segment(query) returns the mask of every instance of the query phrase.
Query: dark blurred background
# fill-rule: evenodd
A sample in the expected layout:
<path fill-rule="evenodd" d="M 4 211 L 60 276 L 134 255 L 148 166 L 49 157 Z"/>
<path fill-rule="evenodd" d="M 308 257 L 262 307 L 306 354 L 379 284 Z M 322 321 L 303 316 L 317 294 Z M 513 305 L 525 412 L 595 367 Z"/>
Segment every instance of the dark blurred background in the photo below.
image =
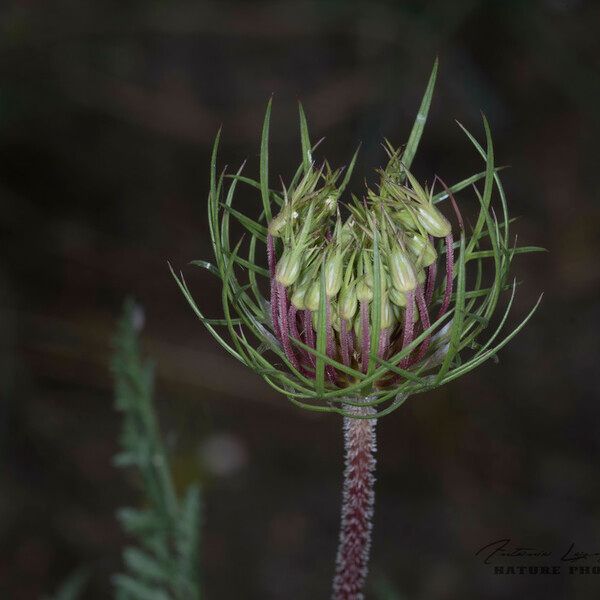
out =
<path fill-rule="evenodd" d="M 248 157 L 247 174 L 257 175 L 260 128 L 267 99 L 273 92 L 272 185 L 290 176 L 300 159 L 296 101 L 304 101 L 313 138 L 327 137 L 320 151 L 336 165 L 347 163 L 358 141 L 364 143 L 351 188 L 360 192 L 363 178 L 382 162 L 381 136 L 405 142 L 435 56 L 440 56 L 440 73 L 429 121 L 414 168 L 426 180 L 436 172 L 450 183 L 482 169 L 482 161 L 453 121 L 458 119 L 482 139 L 481 109 L 492 123 L 498 163 L 512 166 L 503 174 L 520 243 L 543 245 L 551 252 L 517 258 L 515 273 L 521 282 L 510 322 L 515 325 L 544 290 L 542 306 L 529 325 L 493 362 L 436 392 L 414 398 L 379 424 L 379 467 L 371 584 L 394 586 L 402 600 L 598 598 L 600 576 L 497 576 L 473 554 L 486 543 L 506 536 L 523 545 L 565 550 L 573 540 L 583 550 L 600 552 L 600 405 L 598 401 L 600 201 L 596 176 L 600 159 L 600 3 L 590 0 L 359 2 L 353 0 L 257 2 L 3 0 L 0 6 L 0 451 L 0 599 L 37 599 L 82 564 L 94 572 L 85 599 L 111 598 L 110 574 L 120 569 L 120 548 L 127 541 L 113 517 L 118 506 L 139 502 L 135 478 L 112 467 L 120 423 L 113 405 L 109 366 L 113 330 L 125 296 L 132 293 L 146 308 L 145 351 L 158 362 L 157 391 L 161 421 L 181 487 L 198 477 L 204 487 L 203 576 L 207 599 L 303 599 L 327 597 L 337 539 L 342 453 L 339 417 L 312 415 L 295 408 L 219 349 L 192 314 L 167 271 L 167 259 L 183 270 L 206 313 L 219 313 L 219 283 L 186 263 L 210 255 L 205 212 L 210 148 L 218 126 L 224 124 L 221 164 L 237 165 Z M 253 213 L 261 200 L 241 187 L 236 201 Z"/>

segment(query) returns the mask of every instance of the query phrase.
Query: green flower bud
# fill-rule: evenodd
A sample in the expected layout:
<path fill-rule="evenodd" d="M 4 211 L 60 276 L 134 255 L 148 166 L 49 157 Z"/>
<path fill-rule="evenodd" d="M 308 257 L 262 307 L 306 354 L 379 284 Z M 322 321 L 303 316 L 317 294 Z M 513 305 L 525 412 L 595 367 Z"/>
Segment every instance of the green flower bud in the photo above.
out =
<path fill-rule="evenodd" d="M 329 214 L 335 214 L 335 213 L 337 209 L 337 199 L 334 195 L 330 194 L 325 198 L 324 202 L 324 206 L 326 210 Z"/>
<path fill-rule="evenodd" d="M 373 298 L 373 292 L 370 286 L 368 286 L 364 277 L 356 284 L 356 296 L 358 301 L 361 302 L 365 301 L 367 302 L 371 302 Z"/>
<path fill-rule="evenodd" d="M 299 214 L 290 204 L 286 204 L 274 218 L 269 222 L 268 230 L 271 235 L 275 237 L 281 237 L 284 228 L 290 223 L 298 218 Z"/>
<path fill-rule="evenodd" d="M 342 246 L 345 246 L 353 240 L 354 236 L 354 232 L 355 220 L 353 216 L 350 216 L 343 225 L 341 229 L 340 242 Z"/>
<path fill-rule="evenodd" d="M 340 324 L 341 324 L 340 320 L 338 307 L 334 304 L 332 302 L 331 311 L 331 322 L 332 328 L 336 331 L 340 332 Z"/>
<path fill-rule="evenodd" d="M 418 230 L 418 222 L 415 217 L 412 211 L 407 208 L 404 208 L 399 210 L 392 214 L 392 219 L 397 223 L 401 225 L 405 228 L 413 230 Z"/>
<path fill-rule="evenodd" d="M 276 280 L 280 283 L 287 287 L 293 284 L 297 279 L 300 274 L 301 266 L 302 262 L 298 253 L 286 250 L 278 262 L 276 268 Z"/>
<path fill-rule="evenodd" d="M 417 273 L 417 280 L 419 284 L 423 284 L 425 282 L 426 278 L 426 274 L 424 270 L 425 269 L 420 269 Z"/>
<path fill-rule="evenodd" d="M 407 245 L 409 249 L 416 258 L 416 263 L 418 266 L 425 267 L 429 266 L 435 262 L 437 258 L 436 250 L 427 238 L 419 234 L 415 234 L 411 235 L 407 235 Z"/>
<path fill-rule="evenodd" d="M 271 235 L 275 237 L 279 237 L 283 228 L 285 227 L 286 223 L 286 216 L 282 210 L 277 216 L 273 218 L 271 222 L 269 223 L 268 230 Z"/>
<path fill-rule="evenodd" d="M 304 310 L 305 306 L 305 298 L 307 291 L 308 287 L 308 283 L 303 283 L 296 286 L 293 292 L 290 300 L 293 305 L 299 310 Z"/>
<path fill-rule="evenodd" d="M 343 268 L 341 252 L 337 251 L 335 253 L 331 253 L 325 262 L 324 268 L 325 272 L 325 285 L 326 295 L 330 298 L 338 294 L 342 284 L 343 278 Z"/>
<path fill-rule="evenodd" d="M 451 231 L 451 226 L 449 222 L 432 204 L 426 203 L 419 203 L 416 208 L 419 222 L 426 232 L 435 237 L 446 237 Z"/>
<path fill-rule="evenodd" d="M 308 287 L 306 294 L 304 298 L 304 302 L 305 308 L 315 313 L 318 311 L 320 302 L 320 280 L 318 279 Z"/>
<path fill-rule="evenodd" d="M 357 310 L 357 306 L 358 302 L 355 285 L 351 285 L 343 288 L 339 297 L 338 309 L 339 315 L 342 319 L 351 320 L 354 316 Z"/>
<path fill-rule="evenodd" d="M 381 329 L 386 329 L 392 326 L 394 322 L 394 315 L 391 303 L 385 295 L 381 300 L 381 310 L 380 325 Z"/>
<path fill-rule="evenodd" d="M 388 261 L 390 275 L 393 287 L 400 292 L 407 292 L 416 288 L 417 282 L 415 271 L 409 255 L 398 246 L 389 254 Z"/>
<path fill-rule="evenodd" d="M 407 303 L 406 295 L 402 292 L 400 292 L 393 287 L 388 292 L 391 302 L 398 307 L 406 307 Z"/>

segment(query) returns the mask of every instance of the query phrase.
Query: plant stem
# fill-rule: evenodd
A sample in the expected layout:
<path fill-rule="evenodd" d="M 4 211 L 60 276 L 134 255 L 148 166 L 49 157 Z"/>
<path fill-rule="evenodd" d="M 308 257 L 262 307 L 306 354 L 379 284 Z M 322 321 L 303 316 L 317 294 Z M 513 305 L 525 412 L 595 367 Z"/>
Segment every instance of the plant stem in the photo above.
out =
<path fill-rule="evenodd" d="M 374 506 L 374 482 L 376 439 L 375 431 L 376 419 L 361 419 L 344 417 L 344 438 L 345 460 L 340 537 L 336 562 L 336 571 L 333 582 L 332 600 L 360 600 L 364 598 L 363 589 L 368 570 L 368 563 L 371 543 L 372 521 Z M 373 407 L 348 407 L 348 411 L 361 415 L 375 414 Z"/>

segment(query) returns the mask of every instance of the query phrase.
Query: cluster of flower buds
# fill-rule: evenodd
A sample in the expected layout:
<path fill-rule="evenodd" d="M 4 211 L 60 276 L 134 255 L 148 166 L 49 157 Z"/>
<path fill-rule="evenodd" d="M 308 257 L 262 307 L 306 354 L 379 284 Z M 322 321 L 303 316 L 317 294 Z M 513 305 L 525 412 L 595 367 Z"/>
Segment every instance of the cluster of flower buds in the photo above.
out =
<path fill-rule="evenodd" d="M 173 274 L 187 301 L 216 341 L 238 360 L 262 376 L 268 384 L 298 406 L 310 410 L 356 416 L 353 407 L 372 407 L 378 418 L 396 409 L 406 398 L 459 378 L 491 358 L 523 328 L 535 311 L 540 300 L 517 326 L 501 337 L 517 286 L 507 283 L 514 255 L 542 250 L 535 246 L 518 246 L 511 241 L 509 210 L 495 160 L 490 128 L 484 117 L 485 146 L 461 125 L 464 133 L 485 162 L 485 170 L 447 186 L 436 176 L 429 187 L 420 183 L 410 171 L 427 117 L 437 70 L 435 65 L 407 143 L 400 152 L 386 142 L 387 166 L 377 172 L 377 184 L 367 187 L 362 197 L 342 200 L 357 158 L 356 152 L 346 171 L 314 166 L 306 116 L 300 106 L 300 134 L 303 159 L 287 189 L 280 193 L 269 186 L 269 127 L 272 102 L 268 103 L 262 130 L 259 180 L 237 174 L 217 173 L 218 133 L 212 151 L 208 205 L 209 226 L 215 262 L 193 261 L 221 279 L 224 318 L 206 318 L 196 303 L 182 275 Z M 260 192 L 263 210 L 256 220 L 232 207 L 237 183 L 241 182 Z M 471 187 L 477 199 L 478 216 L 467 233 L 453 195 Z M 498 325 L 485 340 L 481 338 L 494 316 L 502 292 L 513 289 Z M 458 239 L 454 241 L 449 220 L 436 208 L 447 198 L 456 214 Z M 230 218 L 247 230 L 247 248 L 241 240 L 232 248 L 230 237 Z M 264 269 L 257 257 L 257 247 L 265 243 L 269 269 Z M 266 278 L 270 285 L 270 301 L 265 298 L 258 276 Z M 229 340 L 218 331 L 225 326 Z M 238 272 L 247 277 L 246 283 L 238 279 Z M 438 181 L 444 190 L 432 191 Z M 226 180 L 232 181 L 225 194 Z"/>
<path fill-rule="evenodd" d="M 326 352 L 329 357 L 348 367 L 366 372 L 373 351 L 383 360 L 410 344 L 417 333 L 430 328 L 433 306 L 437 306 L 436 320 L 448 310 L 452 292 L 453 272 L 453 237 L 449 220 L 433 205 L 433 190 L 421 185 L 401 163 L 401 154 L 387 144 L 389 162 L 384 170 L 379 171 L 379 181 L 375 190 L 367 188 L 364 198 L 353 197 L 346 207 L 348 214 L 342 219 L 337 183 L 341 171 L 332 171 L 326 163 L 319 171 L 311 166 L 297 185 L 285 192 L 281 211 L 268 223 L 267 250 L 271 282 L 271 313 L 273 329 L 291 363 L 308 376 L 314 375 L 315 355 L 302 347 L 315 348 L 315 335 L 319 325 L 319 314 L 326 315 Z M 426 339 L 397 365 L 403 369 L 426 357 L 431 338 Z M 435 295 L 438 258 L 437 241 L 440 237 L 444 241 L 439 250 L 446 255 L 443 289 Z M 345 375 L 328 364 L 325 375 L 332 384 L 344 386 Z M 379 337 L 377 349 L 370 349 L 374 315 L 378 322 Z M 376 274 L 374 270 L 376 254 L 378 262 Z M 324 300 L 325 312 L 320 311 Z"/>

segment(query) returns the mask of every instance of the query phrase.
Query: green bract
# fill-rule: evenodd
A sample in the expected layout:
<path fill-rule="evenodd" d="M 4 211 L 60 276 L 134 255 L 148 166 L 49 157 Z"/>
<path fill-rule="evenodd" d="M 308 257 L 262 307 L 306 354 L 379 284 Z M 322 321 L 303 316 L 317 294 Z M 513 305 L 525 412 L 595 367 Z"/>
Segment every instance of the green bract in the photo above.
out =
<path fill-rule="evenodd" d="M 509 231 L 510 219 L 504 190 L 495 163 L 489 124 L 484 116 L 484 147 L 460 124 L 465 134 L 484 161 L 486 169 L 435 194 L 433 188 L 420 184 L 410 170 L 426 122 L 437 71 L 437 61 L 405 148 L 396 150 L 387 141 L 388 162 L 376 188 L 345 202 L 344 193 L 357 159 L 355 153 L 346 172 L 331 169 L 326 162 L 316 170 L 305 115 L 300 106 L 302 162 L 288 186 L 281 193 L 270 187 L 268 143 L 271 107 L 269 100 L 262 132 L 259 179 L 217 172 L 218 132 L 211 158 L 208 217 L 215 262 L 193 261 L 222 280 L 223 319 L 207 319 L 195 302 L 182 274 L 173 274 L 186 299 L 211 334 L 231 355 L 255 371 L 270 385 L 302 408 L 360 418 L 363 413 L 348 409 L 352 406 L 376 406 L 375 418 L 393 411 L 409 396 L 427 391 L 462 376 L 493 356 L 518 333 L 533 314 L 541 298 L 517 326 L 502 336 L 517 285 L 508 281 L 511 262 L 516 254 L 537 251 L 541 248 L 513 246 Z M 456 208 L 453 195 L 472 187 L 478 214 L 473 227 L 466 232 L 457 208 L 458 231 L 454 239 L 451 222 L 439 209 L 448 198 Z M 253 187 L 262 200 L 252 218 L 232 207 L 238 183 Z M 248 231 L 244 239 L 232 246 L 229 231 L 232 216 Z M 507 305 L 494 327 L 490 326 L 502 292 L 509 291 Z"/>

